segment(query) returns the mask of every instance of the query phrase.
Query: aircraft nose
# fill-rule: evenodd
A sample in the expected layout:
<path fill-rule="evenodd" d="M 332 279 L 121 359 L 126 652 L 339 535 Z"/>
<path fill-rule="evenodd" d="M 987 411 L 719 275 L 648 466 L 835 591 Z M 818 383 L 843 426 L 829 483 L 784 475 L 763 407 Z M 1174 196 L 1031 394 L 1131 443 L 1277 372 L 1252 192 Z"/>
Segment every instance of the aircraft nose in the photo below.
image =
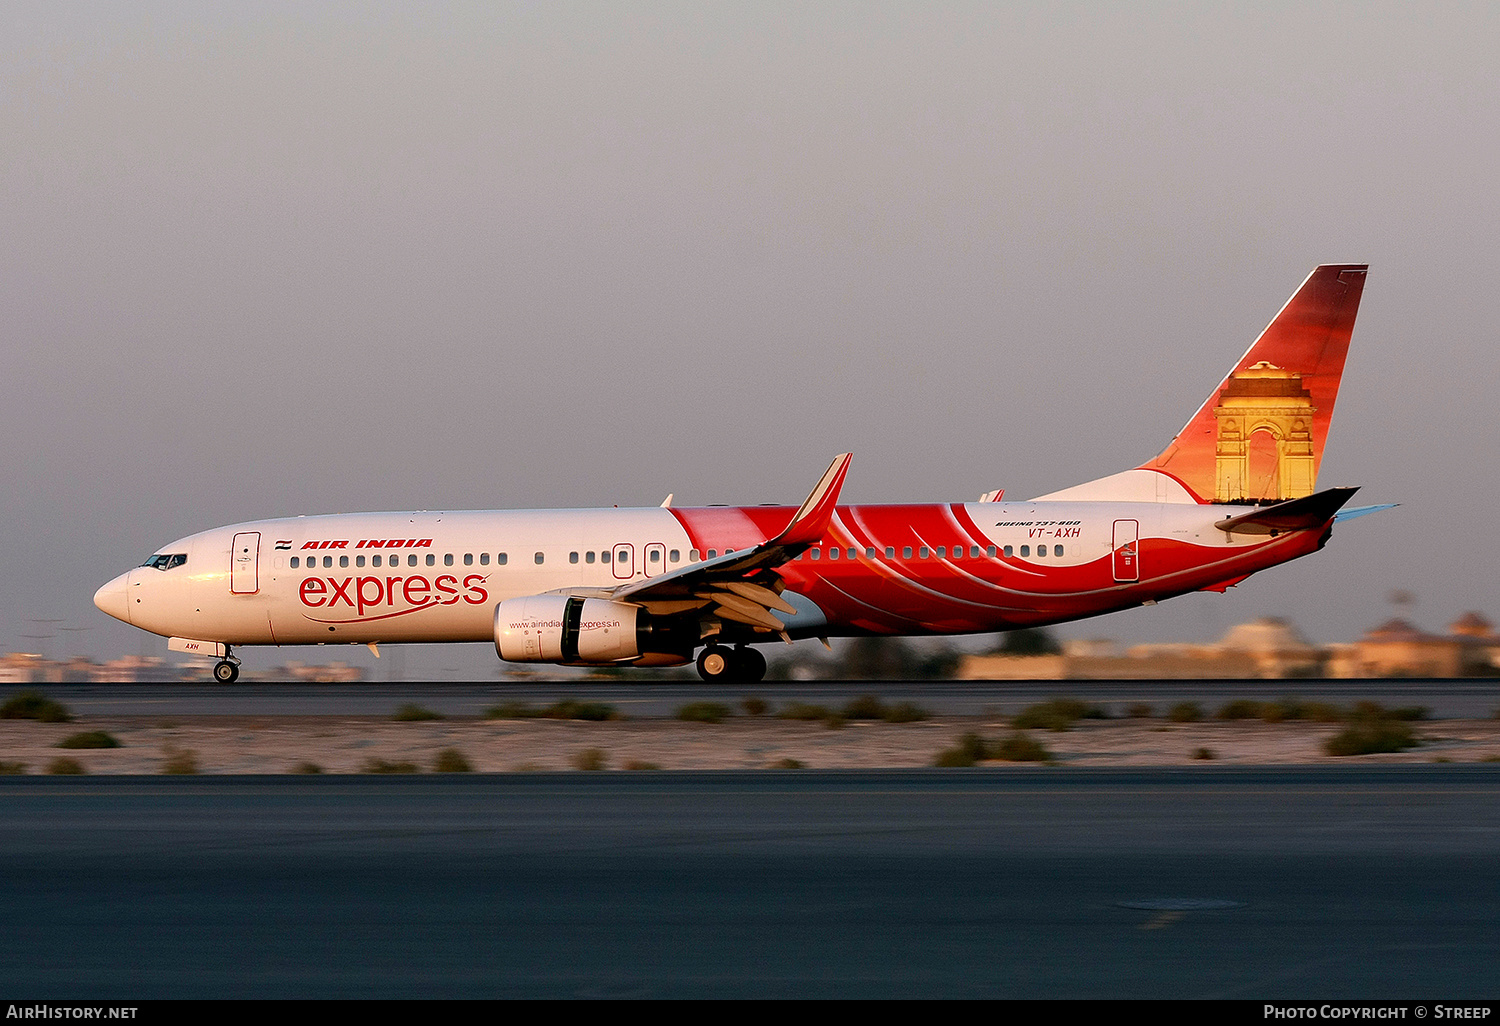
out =
<path fill-rule="evenodd" d="M 128 572 L 110 581 L 97 590 L 94 597 L 94 603 L 102 611 L 119 620 L 130 623 L 127 585 L 129 576 Z"/>

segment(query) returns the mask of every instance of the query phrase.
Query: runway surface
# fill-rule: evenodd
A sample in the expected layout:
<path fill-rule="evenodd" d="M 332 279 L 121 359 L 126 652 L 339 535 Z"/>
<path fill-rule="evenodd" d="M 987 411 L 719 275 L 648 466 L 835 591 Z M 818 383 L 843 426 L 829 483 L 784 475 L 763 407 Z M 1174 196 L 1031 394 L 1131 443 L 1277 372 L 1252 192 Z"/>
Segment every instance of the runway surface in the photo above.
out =
<path fill-rule="evenodd" d="M 839 707 L 857 695 L 875 694 L 890 702 L 912 701 L 940 715 L 978 715 L 996 712 L 1013 713 L 1034 703 L 1065 695 L 1096 703 L 1119 716 L 1136 703 L 1152 704 L 1161 713 L 1178 702 L 1196 701 L 1210 712 L 1235 699 L 1273 699 L 1292 696 L 1344 705 L 1368 699 L 1390 706 L 1424 705 L 1437 718 L 1488 718 L 1500 710 L 1500 681 L 1493 679 L 1374 679 L 1368 680 L 1280 679 L 1276 680 L 1124 681 L 882 681 L 840 682 L 768 681 L 744 688 L 704 684 L 698 681 L 654 682 L 596 680 L 459 683 L 263 684 L 48 684 L 42 689 L 82 715 L 386 715 L 403 703 L 416 702 L 449 716 L 477 716 L 499 702 L 524 701 L 547 705 L 564 697 L 609 702 L 629 716 L 671 716 L 680 705 L 700 701 L 737 701 L 751 693 L 778 703 L 797 701 Z M 0 686 L 0 702 L 21 688 Z"/>
<path fill-rule="evenodd" d="M 562 774 L 426 777 L 0 778 L 0 990 L 27 998 L 645 996 L 1486 998 L 1500 992 L 1500 765 L 1129 771 L 1001 768 L 951 771 Z"/>

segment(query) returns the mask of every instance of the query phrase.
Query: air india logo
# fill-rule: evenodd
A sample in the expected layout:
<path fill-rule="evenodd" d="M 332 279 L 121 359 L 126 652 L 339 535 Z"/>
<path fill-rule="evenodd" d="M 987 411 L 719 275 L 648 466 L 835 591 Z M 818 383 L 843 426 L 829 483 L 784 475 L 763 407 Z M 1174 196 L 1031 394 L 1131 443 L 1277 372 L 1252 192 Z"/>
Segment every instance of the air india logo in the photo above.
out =
<path fill-rule="evenodd" d="M 1312 428 L 1315 408 L 1300 375 L 1263 360 L 1230 377 L 1212 410 L 1217 426 L 1214 502 L 1226 503 L 1278 501 L 1310 495 L 1315 489 L 1316 457 Z"/>

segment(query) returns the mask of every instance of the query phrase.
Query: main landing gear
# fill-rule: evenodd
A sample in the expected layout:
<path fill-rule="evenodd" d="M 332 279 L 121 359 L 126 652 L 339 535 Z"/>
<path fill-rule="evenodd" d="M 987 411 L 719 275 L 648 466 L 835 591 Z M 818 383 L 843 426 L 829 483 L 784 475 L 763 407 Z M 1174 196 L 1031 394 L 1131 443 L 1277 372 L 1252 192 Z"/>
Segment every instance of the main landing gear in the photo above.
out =
<path fill-rule="evenodd" d="M 767 668 L 765 657 L 756 649 L 744 646 L 732 649 L 711 644 L 699 655 L 696 664 L 700 677 L 707 683 L 753 683 L 764 679 Z"/>
<path fill-rule="evenodd" d="M 228 645 L 225 645 L 225 657 L 215 665 L 213 672 L 216 681 L 226 684 L 234 683 L 237 678 L 239 672 L 238 665 L 239 661 L 233 658 Z"/>

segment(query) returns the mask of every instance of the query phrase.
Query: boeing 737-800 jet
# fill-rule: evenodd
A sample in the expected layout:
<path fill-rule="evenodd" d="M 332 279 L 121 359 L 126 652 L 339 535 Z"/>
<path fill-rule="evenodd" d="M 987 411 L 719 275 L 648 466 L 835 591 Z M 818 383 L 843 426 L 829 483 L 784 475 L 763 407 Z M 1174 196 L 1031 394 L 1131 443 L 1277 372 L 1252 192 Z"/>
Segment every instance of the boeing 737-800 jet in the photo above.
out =
<path fill-rule="evenodd" d="M 579 510 L 363 513 L 262 520 L 206 531 L 175 541 L 98 590 L 95 604 L 122 621 L 169 638 L 171 650 L 215 655 L 215 677 L 229 683 L 239 674 L 234 648 L 255 645 L 378 644 L 493 641 L 501 660 L 585 666 L 666 666 L 694 661 L 705 680 L 758 681 L 767 665 L 754 643 L 861 635 L 943 635 L 1001 631 L 1080 619 L 1199 590 L 1222 591 L 1258 571 L 1316 551 L 1327 542 L 1334 522 L 1388 506 L 1343 509 L 1356 488 L 1315 489 L 1317 474 L 1366 274 L 1366 265 L 1318 266 L 1163 452 L 1135 469 L 1019 503 L 992 492 L 976 503 L 841 506 L 836 503 L 852 457 L 838 455 L 801 507 L 730 507 Z"/>

